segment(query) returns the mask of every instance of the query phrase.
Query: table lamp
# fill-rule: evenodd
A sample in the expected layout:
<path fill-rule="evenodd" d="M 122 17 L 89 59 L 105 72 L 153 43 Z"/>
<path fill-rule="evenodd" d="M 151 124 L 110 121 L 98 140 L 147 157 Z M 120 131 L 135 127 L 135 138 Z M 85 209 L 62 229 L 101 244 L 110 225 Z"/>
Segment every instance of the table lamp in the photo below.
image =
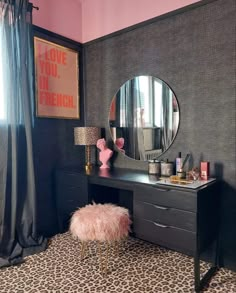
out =
<path fill-rule="evenodd" d="M 100 128 L 94 127 L 75 127 L 74 130 L 74 144 L 77 145 L 84 145 L 85 147 L 85 158 L 86 162 L 85 165 L 85 169 L 86 171 L 90 171 L 92 169 L 91 156 L 91 147 L 92 145 L 96 145 L 98 139 L 100 138 L 101 134 Z"/>

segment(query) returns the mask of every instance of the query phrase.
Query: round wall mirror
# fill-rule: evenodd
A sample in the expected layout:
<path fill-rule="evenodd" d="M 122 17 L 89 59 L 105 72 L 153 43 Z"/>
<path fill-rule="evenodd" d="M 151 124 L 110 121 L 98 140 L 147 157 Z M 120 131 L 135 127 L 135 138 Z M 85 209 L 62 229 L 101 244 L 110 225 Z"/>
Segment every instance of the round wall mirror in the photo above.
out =
<path fill-rule="evenodd" d="M 176 136 L 179 125 L 179 107 L 177 99 L 175 95 L 168 85 L 163 81 L 155 77 L 149 76 L 138 76 L 124 83 L 113 98 L 111 103 L 109 117 L 109 122 L 112 139 L 118 150 L 129 157 L 138 160 L 149 160 L 158 158 L 162 154 L 171 146 Z"/>

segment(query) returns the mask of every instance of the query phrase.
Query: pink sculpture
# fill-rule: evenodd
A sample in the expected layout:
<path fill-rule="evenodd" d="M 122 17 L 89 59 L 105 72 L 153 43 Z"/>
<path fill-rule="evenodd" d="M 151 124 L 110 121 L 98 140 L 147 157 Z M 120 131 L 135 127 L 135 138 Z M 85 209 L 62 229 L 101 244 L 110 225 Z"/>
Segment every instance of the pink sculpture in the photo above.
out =
<path fill-rule="evenodd" d="M 100 149 L 99 158 L 99 159 L 102 164 L 100 167 L 101 169 L 105 169 L 110 168 L 108 164 L 108 162 L 111 157 L 113 153 L 113 151 L 106 146 L 106 142 L 104 138 L 97 140 L 97 148 Z"/>
<path fill-rule="evenodd" d="M 117 146 L 118 150 L 122 152 L 123 153 L 125 153 L 125 150 L 123 149 L 124 145 L 124 138 L 122 137 L 118 138 L 115 140 L 115 145 Z"/>

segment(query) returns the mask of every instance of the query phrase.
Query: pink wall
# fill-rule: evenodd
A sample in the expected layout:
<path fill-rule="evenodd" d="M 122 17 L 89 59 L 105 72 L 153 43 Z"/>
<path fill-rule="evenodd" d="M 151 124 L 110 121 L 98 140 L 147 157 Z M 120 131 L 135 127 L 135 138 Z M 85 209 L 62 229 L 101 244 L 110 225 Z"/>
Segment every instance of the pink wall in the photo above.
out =
<path fill-rule="evenodd" d="M 71 0 L 67 1 L 63 0 L 32 0 L 33 5 L 39 7 L 38 11 L 33 8 L 33 23 L 38 26 L 61 35 L 70 39 L 74 40 L 78 42 L 82 42 L 82 12 L 80 0 Z"/>
<path fill-rule="evenodd" d="M 33 20 L 34 24 L 41 27 L 59 34 L 79 42 L 84 43 L 124 28 L 141 22 L 182 7 L 200 1 L 198 0 L 72 0 L 68 1 L 62 0 L 31 0 L 35 6 L 39 6 L 40 10 L 38 11 L 34 10 L 33 15 Z"/>

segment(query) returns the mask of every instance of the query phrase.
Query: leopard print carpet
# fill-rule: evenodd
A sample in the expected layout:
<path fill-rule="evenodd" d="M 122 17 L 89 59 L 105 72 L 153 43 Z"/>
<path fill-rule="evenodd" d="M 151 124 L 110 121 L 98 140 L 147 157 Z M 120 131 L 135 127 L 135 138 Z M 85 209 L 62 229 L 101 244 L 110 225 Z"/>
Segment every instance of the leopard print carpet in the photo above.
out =
<path fill-rule="evenodd" d="M 24 263 L 18 266 L 5 268 L 0 270 L 0 292 L 5 293 L 106 293 L 187 293 L 194 292 L 193 287 L 193 258 L 159 247 L 134 238 L 129 238 L 123 245 L 117 258 L 113 253 L 109 260 L 108 271 L 106 276 L 102 275 L 99 269 L 99 264 L 95 248 L 95 243 L 91 243 L 85 259 L 81 260 L 78 240 L 73 240 L 69 232 L 57 235 L 50 240 L 48 249 L 41 253 L 27 257 Z M 211 281 L 208 287 L 204 289 L 204 292 L 213 293 L 236 293 L 236 273 L 225 269 L 220 269 Z M 206 269 L 208 265 L 205 263 L 201 263 L 202 270 Z"/>

